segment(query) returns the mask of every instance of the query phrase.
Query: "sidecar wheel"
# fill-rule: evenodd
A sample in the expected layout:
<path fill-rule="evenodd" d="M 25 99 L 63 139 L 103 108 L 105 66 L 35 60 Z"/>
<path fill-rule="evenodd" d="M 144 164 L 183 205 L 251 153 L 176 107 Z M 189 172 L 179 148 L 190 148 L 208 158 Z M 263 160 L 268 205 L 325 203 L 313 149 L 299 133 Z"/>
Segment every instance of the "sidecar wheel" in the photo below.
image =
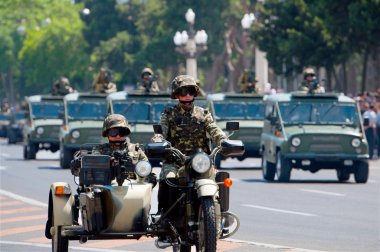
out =
<path fill-rule="evenodd" d="M 56 230 L 56 235 L 55 233 L 52 237 L 52 252 L 68 252 L 69 250 L 69 240 L 66 238 L 61 236 L 61 230 L 62 226 L 58 226 Z"/>
<path fill-rule="evenodd" d="M 201 205 L 199 210 L 198 221 L 199 225 L 198 230 L 198 243 L 196 247 L 196 252 L 216 251 L 217 236 L 216 225 L 216 217 L 215 210 L 214 201 L 212 197 L 201 197 Z"/>

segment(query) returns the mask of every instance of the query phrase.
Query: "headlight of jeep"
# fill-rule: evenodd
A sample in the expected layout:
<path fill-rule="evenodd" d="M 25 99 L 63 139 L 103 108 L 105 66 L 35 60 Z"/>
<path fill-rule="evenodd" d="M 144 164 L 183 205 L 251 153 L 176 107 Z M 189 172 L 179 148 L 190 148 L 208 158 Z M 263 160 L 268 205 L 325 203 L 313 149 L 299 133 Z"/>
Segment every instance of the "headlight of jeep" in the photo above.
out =
<path fill-rule="evenodd" d="M 71 133 L 71 134 L 74 139 L 78 139 L 80 136 L 80 132 L 76 130 Z"/>
<path fill-rule="evenodd" d="M 39 135 L 43 134 L 44 130 L 42 127 L 38 127 L 36 130 L 37 134 L 41 134 Z"/>
<path fill-rule="evenodd" d="M 355 148 L 359 147 L 361 143 L 360 139 L 356 138 L 352 139 L 352 142 L 351 143 L 354 148 Z"/>
<path fill-rule="evenodd" d="M 136 164 L 135 169 L 135 171 L 138 176 L 142 177 L 146 177 L 151 173 L 152 169 L 151 164 L 147 161 L 140 161 Z"/>
<path fill-rule="evenodd" d="M 191 162 L 192 162 L 192 167 L 196 172 L 200 173 L 204 173 L 208 171 L 210 169 L 211 165 L 211 160 L 208 155 L 207 155 L 204 153 L 197 153 L 193 158 Z"/>
<path fill-rule="evenodd" d="M 298 137 L 294 137 L 291 142 L 293 146 L 298 147 L 301 143 L 301 139 Z"/>

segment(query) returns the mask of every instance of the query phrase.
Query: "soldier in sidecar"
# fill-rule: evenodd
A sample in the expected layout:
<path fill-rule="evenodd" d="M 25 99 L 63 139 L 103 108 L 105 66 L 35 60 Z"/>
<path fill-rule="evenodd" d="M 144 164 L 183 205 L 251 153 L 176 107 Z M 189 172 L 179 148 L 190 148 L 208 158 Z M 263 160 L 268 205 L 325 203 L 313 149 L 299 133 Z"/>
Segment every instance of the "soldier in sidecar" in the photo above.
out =
<path fill-rule="evenodd" d="M 109 143 L 97 146 L 90 152 L 77 152 L 73 161 L 71 169 L 73 175 L 79 177 L 77 194 L 73 194 L 70 185 L 65 182 L 56 182 L 51 185 L 49 196 L 48 218 L 45 233 L 46 237 L 52 240 L 52 251 L 68 251 L 69 240 L 79 240 L 84 243 L 89 239 L 137 239 L 147 234 L 152 189 L 155 184 L 155 177 L 151 175 L 151 166 L 146 156 L 137 144 L 127 143 L 127 137 L 131 131 L 125 116 L 114 114 L 106 117 L 103 127 L 103 136 L 109 138 Z M 78 217 L 81 216 L 81 225 Z"/>

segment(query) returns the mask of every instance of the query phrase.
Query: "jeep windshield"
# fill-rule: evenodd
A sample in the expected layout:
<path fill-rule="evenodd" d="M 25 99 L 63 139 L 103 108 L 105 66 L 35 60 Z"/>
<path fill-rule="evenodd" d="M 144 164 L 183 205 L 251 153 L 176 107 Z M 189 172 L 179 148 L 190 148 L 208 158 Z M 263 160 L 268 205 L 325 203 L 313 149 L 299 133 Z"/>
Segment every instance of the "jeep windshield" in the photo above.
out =
<path fill-rule="evenodd" d="M 325 103 L 280 103 L 279 106 L 282 119 L 284 124 L 314 124 L 323 125 L 327 124 L 350 125 L 359 125 L 359 118 L 357 110 L 355 104 L 347 104 Z"/>
<path fill-rule="evenodd" d="M 174 106 L 174 102 L 173 104 L 166 102 L 156 102 L 152 103 L 148 102 L 145 103 L 127 102 L 114 103 L 113 105 L 114 113 L 122 114 L 128 119 L 129 123 L 146 123 L 159 122 L 162 113 L 165 107 L 170 106 Z"/>
<path fill-rule="evenodd" d="M 104 118 L 106 114 L 106 103 L 104 102 L 97 102 L 82 101 L 78 102 L 73 102 L 67 103 L 67 111 L 68 119 L 71 120 L 104 120 Z"/>
<path fill-rule="evenodd" d="M 265 107 L 263 103 L 257 103 L 237 102 L 214 102 L 214 106 L 216 118 L 214 119 L 219 120 L 239 119 L 246 120 L 260 120 L 264 118 Z"/>
<path fill-rule="evenodd" d="M 47 119 L 58 119 L 59 117 L 59 113 L 64 110 L 63 109 L 63 103 L 50 103 L 44 102 L 46 103 L 32 103 L 31 106 L 31 112 L 33 119 L 42 119 L 40 118 Z"/>

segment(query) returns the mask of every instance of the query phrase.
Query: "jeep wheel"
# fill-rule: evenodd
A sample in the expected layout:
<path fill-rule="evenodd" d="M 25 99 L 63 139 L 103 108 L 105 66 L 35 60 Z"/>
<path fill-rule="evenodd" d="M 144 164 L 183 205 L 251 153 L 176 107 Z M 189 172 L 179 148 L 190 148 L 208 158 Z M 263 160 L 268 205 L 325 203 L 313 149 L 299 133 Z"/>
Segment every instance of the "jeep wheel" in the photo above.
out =
<path fill-rule="evenodd" d="M 342 167 L 337 169 L 337 175 L 338 179 L 340 182 L 344 182 L 348 181 L 350 177 L 350 173 L 347 169 L 347 168 Z"/>
<path fill-rule="evenodd" d="M 65 168 L 70 168 L 70 163 L 73 158 L 73 152 L 70 150 L 66 148 L 63 148 L 63 151 L 61 151 L 60 156 L 60 164 L 62 168 L 67 169 Z"/>
<path fill-rule="evenodd" d="M 290 162 L 283 157 L 280 150 L 279 152 L 278 150 L 277 155 L 276 166 L 276 170 L 277 180 L 280 182 L 288 182 L 290 179 L 291 169 Z"/>
<path fill-rule="evenodd" d="M 366 183 L 368 179 L 369 173 L 369 168 L 368 161 L 361 161 L 356 168 L 356 170 L 354 174 L 355 179 L 356 183 Z"/>
<path fill-rule="evenodd" d="M 276 170 L 276 165 L 270 162 L 268 162 L 265 156 L 266 155 L 263 155 L 262 160 L 262 171 L 263 177 L 264 179 L 269 181 L 273 181 L 275 176 Z"/>
<path fill-rule="evenodd" d="M 27 146 L 26 147 L 26 159 L 36 159 L 36 154 L 38 150 L 38 145 L 29 141 Z"/>

